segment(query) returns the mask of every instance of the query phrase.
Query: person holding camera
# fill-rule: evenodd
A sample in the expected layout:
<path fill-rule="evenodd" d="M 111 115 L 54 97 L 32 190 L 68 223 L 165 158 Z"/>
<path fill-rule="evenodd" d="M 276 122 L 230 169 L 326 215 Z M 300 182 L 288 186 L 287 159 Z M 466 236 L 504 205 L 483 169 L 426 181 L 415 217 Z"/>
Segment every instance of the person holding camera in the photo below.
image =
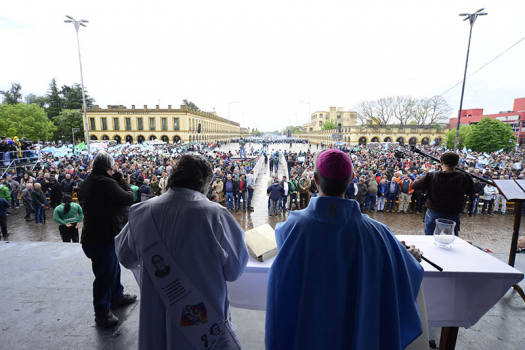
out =
<path fill-rule="evenodd" d="M 452 220 L 456 223 L 455 230 L 455 235 L 458 235 L 460 227 L 460 217 L 463 207 L 465 195 L 472 196 L 475 192 L 473 179 L 467 174 L 455 170 L 459 162 L 459 155 L 453 152 L 446 152 L 440 157 L 441 165 L 441 171 L 429 172 L 422 178 L 412 184 L 412 190 L 428 190 L 426 203 L 427 211 L 425 215 L 425 235 L 433 235 L 435 227 L 435 220 L 440 218 Z"/>

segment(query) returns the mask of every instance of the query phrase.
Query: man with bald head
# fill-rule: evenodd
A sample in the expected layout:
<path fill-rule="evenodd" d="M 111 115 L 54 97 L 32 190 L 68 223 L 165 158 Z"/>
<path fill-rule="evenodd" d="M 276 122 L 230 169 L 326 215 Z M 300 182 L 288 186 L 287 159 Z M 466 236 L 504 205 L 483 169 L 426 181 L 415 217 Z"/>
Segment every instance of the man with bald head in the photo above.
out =
<path fill-rule="evenodd" d="M 318 186 L 320 196 L 312 198 L 306 210 L 292 212 L 285 223 L 277 224 L 275 232 L 279 252 L 271 267 L 268 280 L 266 326 L 266 349 L 403 349 L 422 333 L 422 326 L 417 303 L 417 298 L 423 275 L 423 268 L 386 226 L 361 213 L 358 202 L 343 197 L 353 176 L 353 165 L 347 154 L 338 150 L 330 149 L 320 153 L 315 164 L 314 179 Z"/>
<path fill-rule="evenodd" d="M 45 205 L 45 196 L 42 190 L 41 189 L 41 184 L 37 182 L 37 183 L 34 184 L 34 188 L 31 194 L 33 205 L 35 212 L 35 223 L 37 224 L 44 223 L 43 220 L 43 213 Z"/>

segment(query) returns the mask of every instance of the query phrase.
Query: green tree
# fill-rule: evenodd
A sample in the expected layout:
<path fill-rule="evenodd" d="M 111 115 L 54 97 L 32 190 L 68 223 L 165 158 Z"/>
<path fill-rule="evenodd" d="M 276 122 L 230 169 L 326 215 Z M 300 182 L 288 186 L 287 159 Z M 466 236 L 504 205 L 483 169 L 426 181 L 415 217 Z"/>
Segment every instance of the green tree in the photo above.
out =
<path fill-rule="evenodd" d="M 471 130 L 471 126 L 470 126 L 465 125 L 461 126 L 459 130 L 458 145 L 458 149 L 461 149 L 466 146 L 466 140 Z M 452 149 L 454 148 L 455 137 L 456 133 L 456 129 L 451 129 L 453 130 L 448 131 L 446 135 L 446 144 L 447 148 Z"/>
<path fill-rule="evenodd" d="M 187 109 L 194 110 L 198 110 L 196 111 L 200 110 L 198 106 L 197 106 L 192 102 L 185 99 L 183 101 L 184 105 L 185 105 L 189 108 Z"/>
<path fill-rule="evenodd" d="M 35 104 L 18 103 L 14 105 L 6 104 L 0 104 L 0 134 L 12 137 L 16 136 L 21 137 L 26 137 L 32 140 L 50 140 L 56 128 L 53 123 L 48 119 L 44 109 Z"/>
<path fill-rule="evenodd" d="M 45 109 L 50 120 L 51 119 L 59 114 L 62 109 L 63 103 L 63 99 L 57 86 L 55 77 L 53 78 L 49 86 L 49 89 L 46 96 L 48 99 L 48 107 Z"/>
<path fill-rule="evenodd" d="M 255 129 L 254 129 L 252 133 L 253 133 L 253 136 L 257 137 L 261 135 L 261 132 L 259 130 Z"/>
<path fill-rule="evenodd" d="M 25 97 L 25 101 L 27 104 L 31 104 L 34 103 L 44 108 L 47 106 L 48 102 L 48 100 L 46 96 L 38 96 L 31 93 L 26 96 Z"/>
<path fill-rule="evenodd" d="M 322 124 L 322 130 L 330 130 L 337 129 L 338 126 L 337 125 L 334 121 L 330 120 L 328 120 Z"/>
<path fill-rule="evenodd" d="M 81 129 L 75 133 L 75 141 L 80 139 L 84 136 L 83 119 L 82 112 L 77 109 L 72 110 L 70 109 L 65 109 L 52 119 L 56 127 L 55 139 L 61 139 L 64 141 L 72 141 L 72 128 L 76 128 Z"/>
<path fill-rule="evenodd" d="M 516 141 L 516 137 L 512 128 L 508 123 L 504 123 L 498 120 L 491 119 L 490 117 L 485 117 L 478 123 L 472 126 L 472 129 L 466 139 L 466 147 L 477 152 L 490 152 L 497 151 L 501 149 L 508 151 L 514 148 Z"/>
<path fill-rule="evenodd" d="M 4 91 L 0 91 L 0 94 L 4 95 L 4 98 L 3 103 L 10 104 L 16 104 L 20 102 L 21 102 L 22 98 L 21 87 L 20 83 L 11 83 L 11 88 L 8 90 Z"/>
<path fill-rule="evenodd" d="M 63 85 L 61 89 L 61 93 L 63 100 L 63 104 L 62 109 L 75 109 L 82 110 L 83 105 L 82 92 L 82 88 L 80 84 L 76 83 L 71 86 Z M 93 98 L 88 95 L 86 87 L 84 90 L 85 94 L 86 104 L 87 107 L 92 107 L 95 101 Z"/>

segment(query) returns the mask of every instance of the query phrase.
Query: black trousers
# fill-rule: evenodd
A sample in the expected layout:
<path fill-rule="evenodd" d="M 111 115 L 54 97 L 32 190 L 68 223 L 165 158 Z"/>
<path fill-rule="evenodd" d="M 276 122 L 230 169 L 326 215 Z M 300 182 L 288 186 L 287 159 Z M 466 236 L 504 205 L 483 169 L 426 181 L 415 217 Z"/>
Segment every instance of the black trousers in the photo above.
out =
<path fill-rule="evenodd" d="M 79 234 L 78 229 L 73 226 L 69 227 L 68 227 L 64 225 L 60 225 L 59 227 L 59 231 L 63 242 L 69 242 L 78 243 L 79 241 Z"/>
<path fill-rule="evenodd" d="M 0 222 L 1 232 L 4 237 L 6 237 L 8 236 L 7 227 L 7 215 L 3 214 L 5 215 L 0 215 Z"/>

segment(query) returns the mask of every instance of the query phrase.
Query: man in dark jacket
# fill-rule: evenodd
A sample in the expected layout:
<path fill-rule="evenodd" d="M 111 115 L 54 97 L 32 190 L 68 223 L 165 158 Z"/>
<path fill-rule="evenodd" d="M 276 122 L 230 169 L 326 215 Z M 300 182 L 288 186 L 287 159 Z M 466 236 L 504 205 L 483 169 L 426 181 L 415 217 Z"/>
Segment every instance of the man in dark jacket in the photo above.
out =
<path fill-rule="evenodd" d="M 243 175 L 240 175 L 240 179 L 238 181 L 234 181 L 235 188 L 237 193 L 236 208 L 237 211 L 240 210 L 240 202 L 242 198 L 243 204 L 243 211 L 246 211 L 246 200 L 247 184 L 245 179 L 245 175 L 241 174 Z"/>
<path fill-rule="evenodd" d="M 52 208 L 54 208 L 61 204 L 63 195 L 62 188 L 61 184 L 58 183 L 55 179 L 56 178 L 51 178 L 50 195 L 50 203 Z"/>
<path fill-rule="evenodd" d="M 449 219 L 455 222 L 455 235 L 458 235 L 460 227 L 460 214 L 463 208 L 465 195 L 469 196 L 474 194 L 475 188 L 472 178 L 467 174 L 454 170 L 459 162 L 459 156 L 453 152 L 446 152 L 440 157 L 442 170 L 432 173 L 427 174 L 412 185 L 412 189 L 417 190 L 428 190 L 427 200 L 426 201 L 427 212 L 425 216 L 425 235 L 433 235 L 435 227 L 435 220 L 439 218 Z"/>
<path fill-rule="evenodd" d="M 67 173 L 64 180 L 63 178 L 62 182 L 61 180 L 62 192 L 65 194 L 71 195 L 72 197 L 73 187 L 75 187 L 75 181 L 71 178 L 71 174 Z"/>
<path fill-rule="evenodd" d="M 395 203 L 401 191 L 401 189 L 398 182 L 396 177 L 392 177 L 391 182 L 390 180 L 387 184 L 388 189 L 387 196 L 387 201 L 386 212 L 391 211 L 389 212 L 393 212 L 395 207 Z"/>
<path fill-rule="evenodd" d="M 283 186 L 280 185 L 277 177 L 275 177 L 273 183 L 268 187 L 267 192 L 270 196 L 270 212 L 269 216 L 277 216 L 278 210 L 278 204 L 284 192 Z"/>
<path fill-rule="evenodd" d="M 114 238 L 121 230 L 127 222 L 127 213 L 124 207 L 133 205 L 133 192 L 124 179 L 119 183 L 112 177 L 114 164 L 113 158 L 105 152 L 99 152 L 94 160 L 92 173 L 85 179 L 80 190 L 81 203 L 84 213 L 84 227 L 82 231 L 81 243 L 86 256 L 92 260 L 92 268 L 95 275 L 93 289 L 95 320 L 98 324 L 104 327 L 111 327 L 118 324 L 118 318 L 113 315 L 110 309 L 134 302 L 138 298 L 134 295 L 124 294 L 124 289 L 120 282 L 120 266 L 115 250 Z"/>

